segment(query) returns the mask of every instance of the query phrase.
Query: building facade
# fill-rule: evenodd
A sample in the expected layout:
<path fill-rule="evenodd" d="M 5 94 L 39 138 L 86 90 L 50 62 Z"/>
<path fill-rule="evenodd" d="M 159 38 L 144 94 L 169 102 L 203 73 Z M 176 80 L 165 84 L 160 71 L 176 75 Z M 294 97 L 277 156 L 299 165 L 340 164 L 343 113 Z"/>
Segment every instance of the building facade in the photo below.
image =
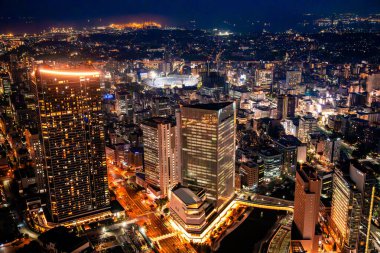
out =
<path fill-rule="evenodd" d="M 333 189 L 331 213 L 331 219 L 333 226 L 332 226 L 337 236 L 335 239 L 337 243 L 344 252 L 351 252 L 351 250 L 356 250 L 358 246 L 361 215 L 362 210 L 361 206 L 362 200 L 362 195 L 356 188 L 354 184 L 342 171 L 337 169 L 333 179 Z"/>
<path fill-rule="evenodd" d="M 180 182 L 180 174 L 178 164 L 177 150 L 178 146 L 176 140 L 175 130 L 176 126 L 174 120 L 161 117 L 153 117 L 142 122 L 141 127 L 143 131 L 144 155 L 144 169 L 146 177 L 146 181 L 152 192 L 156 193 L 157 196 L 164 197 L 168 196 L 170 189 Z"/>
<path fill-rule="evenodd" d="M 236 108 L 235 103 L 227 102 L 226 103 L 204 104 L 185 106 L 181 107 L 180 118 L 177 122 L 180 122 L 181 140 L 182 148 L 182 169 L 183 185 L 190 187 L 200 187 L 207 190 L 206 192 L 208 199 L 212 201 L 217 209 L 221 208 L 234 195 L 235 173 L 235 137 L 236 115 Z"/>
<path fill-rule="evenodd" d="M 309 252 L 314 253 L 318 252 L 318 244 L 319 238 L 316 234 L 316 226 L 318 223 L 318 218 L 320 207 L 320 198 L 322 183 L 315 169 L 307 164 L 298 164 L 296 174 L 296 183 L 295 190 L 293 227 L 292 232 L 292 240 L 300 241 L 304 248 Z"/>
<path fill-rule="evenodd" d="M 101 108 L 101 95 L 99 77 L 99 73 L 89 66 L 66 67 L 66 65 L 56 67 L 40 66 L 35 73 L 35 83 L 37 87 L 37 92 L 40 128 L 44 154 L 44 164 L 47 174 L 50 210 L 53 221 L 58 223 L 102 211 L 108 210 L 110 202 L 109 196 L 105 150 L 103 114 Z"/>

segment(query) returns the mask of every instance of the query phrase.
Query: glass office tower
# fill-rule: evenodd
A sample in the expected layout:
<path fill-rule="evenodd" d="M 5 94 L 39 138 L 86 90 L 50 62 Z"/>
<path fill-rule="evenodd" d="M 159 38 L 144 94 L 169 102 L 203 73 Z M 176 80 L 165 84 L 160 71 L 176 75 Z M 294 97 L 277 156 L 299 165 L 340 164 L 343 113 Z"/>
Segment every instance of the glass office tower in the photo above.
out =
<path fill-rule="evenodd" d="M 221 208 L 234 194 L 235 146 L 235 132 L 236 108 L 235 103 L 229 102 L 225 103 L 201 104 L 185 106 L 181 107 L 181 119 L 180 119 L 182 150 L 182 180 L 184 185 L 190 187 L 200 187 L 206 189 L 206 193 L 209 199 L 213 201 L 217 209 Z"/>
<path fill-rule="evenodd" d="M 44 156 L 44 166 L 47 173 L 47 179 L 50 201 L 50 209 L 53 221 L 59 223 L 108 209 L 110 205 L 105 154 L 105 147 L 103 114 L 101 110 L 101 95 L 99 77 L 99 73 L 89 66 L 70 67 L 65 65 L 57 68 L 47 67 L 39 67 L 35 74 L 35 81 L 37 93 L 41 136 L 43 145 Z"/>

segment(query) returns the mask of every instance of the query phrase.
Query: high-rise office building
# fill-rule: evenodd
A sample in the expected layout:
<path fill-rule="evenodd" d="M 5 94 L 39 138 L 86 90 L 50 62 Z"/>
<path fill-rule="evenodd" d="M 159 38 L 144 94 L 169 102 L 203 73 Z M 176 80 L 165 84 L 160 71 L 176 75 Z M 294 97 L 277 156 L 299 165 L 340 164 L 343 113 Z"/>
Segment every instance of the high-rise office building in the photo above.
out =
<path fill-rule="evenodd" d="M 133 120 L 133 115 L 134 109 L 133 105 L 134 101 L 133 99 L 133 95 L 128 92 L 124 91 L 116 91 L 115 94 L 115 110 L 118 117 L 123 116 L 128 122 L 132 122 Z"/>
<path fill-rule="evenodd" d="M 302 72 L 300 71 L 295 70 L 291 71 L 287 71 L 286 74 L 286 85 L 291 87 L 296 86 L 300 84 L 302 80 Z"/>
<path fill-rule="evenodd" d="M 333 181 L 332 208 L 331 206 L 331 223 L 336 235 L 335 240 L 341 249 L 346 252 L 349 252 L 357 250 L 358 246 L 362 207 L 362 195 L 355 185 L 353 181 L 339 169 L 336 169 Z"/>
<path fill-rule="evenodd" d="M 6 96 L 10 96 L 12 92 L 11 87 L 11 79 L 8 73 L 0 73 L 0 94 L 2 94 Z"/>
<path fill-rule="evenodd" d="M 258 153 L 259 157 L 260 157 L 264 164 L 264 180 L 267 182 L 274 180 L 280 177 L 282 170 L 282 164 L 283 154 L 276 149 L 271 147 L 265 147 L 267 148 L 262 148 Z"/>
<path fill-rule="evenodd" d="M 166 197 L 172 187 L 179 183 L 180 175 L 178 164 L 177 148 L 178 148 L 175 131 L 176 126 L 174 120 L 168 118 L 158 117 L 152 117 L 154 118 L 147 119 L 142 122 L 141 127 L 143 131 L 144 155 L 144 161 L 145 179 L 150 190 L 159 197 Z"/>
<path fill-rule="evenodd" d="M 235 172 L 235 137 L 236 115 L 236 107 L 235 103 L 229 102 L 224 103 L 202 104 L 185 106 L 181 107 L 180 120 L 181 135 L 182 149 L 182 169 L 183 185 L 190 187 L 199 187 L 206 189 L 206 193 L 209 199 L 214 203 L 217 210 L 223 206 L 234 194 Z"/>
<path fill-rule="evenodd" d="M 291 118 L 295 117 L 296 101 L 296 97 L 292 95 L 279 95 L 277 99 L 277 118 L 280 119 Z"/>
<path fill-rule="evenodd" d="M 255 74 L 255 85 L 258 86 L 265 86 L 267 87 L 272 85 L 273 83 L 273 69 L 256 69 Z"/>
<path fill-rule="evenodd" d="M 283 165 L 283 172 L 293 176 L 294 177 L 295 175 L 297 162 L 304 162 L 306 161 L 306 157 L 307 149 L 306 144 L 303 143 L 297 138 L 292 135 L 284 135 L 279 139 L 274 141 L 274 143 L 277 148 L 283 155 L 282 161 Z"/>
<path fill-rule="evenodd" d="M 200 74 L 202 82 L 202 86 L 200 90 L 201 94 L 207 95 L 211 96 L 219 94 L 228 94 L 229 90 L 229 86 L 227 82 L 226 81 L 226 77 L 218 72 L 211 71 L 210 73 L 209 69 L 207 72 L 204 72 Z"/>
<path fill-rule="evenodd" d="M 333 137 L 326 138 L 324 148 L 323 155 L 327 161 L 331 163 L 335 163 L 339 161 L 340 155 L 340 150 L 342 141 L 340 138 L 332 136 Z"/>
<path fill-rule="evenodd" d="M 358 250 L 359 253 L 369 252 L 370 242 L 372 240 L 371 227 L 372 218 L 375 194 L 376 194 L 376 183 L 377 185 L 376 173 L 371 167 L 367 166 L 356 160 L 351 160 L 349 170 L 349 175 L 352 181 L 356 184 L 356 188 L 358 189 L 362 196 L 362 212 Z"/>
<path fill-rule="evenodd" d="M 308 114 L 300 118 L 299 123 L 298 138 L 299 138 L 301 142 L 306 143 L 308 139 L 308 135 L 311 133 L 315 132 L 317 129 L 317 120 L 310 114 Z"/>
<path fill-rule="evenodd" d="M 99 72 L 88 66 L 73 66 L 61 65 L 56 67 L 48 66 L 40 66 L 35 73 L 35 83 L 37 92 L 40 128 L 44 153 L 44 166 L 47 173 L 47 179 L 50 210 L 53 221 L 58 223 L 78 218 L 87 215 L 107 210 L 110 204 L 105 154 L 104 125 L 101 107 L 101 95 L 99 77 Z"/>
<path fill-rule="evenodd" d="M 158 117 L 167 117 L 171 115 L 172 113 L 172 111 L 170 105 L 170 99 L 167 97 L 155 97 L 154 99 L 153 97 L 153 102 L 152 106 L 153 112 L 153 116 Z"/>
<path fill-rule="evenodd" d="M 306 164 L 298 164 L 296 172 L 296 180 L 294 206 L 294 222 L 292 232 L 292 241 L 299 241 L 307 252 L 315 253 L 318 252 L 318 244 L 319 238 L 316 234 L 316 226 L 318 223 L 318 218 L 320 206 L 320 198 L 322 183 L 317 173 L 316 169 Z"/>

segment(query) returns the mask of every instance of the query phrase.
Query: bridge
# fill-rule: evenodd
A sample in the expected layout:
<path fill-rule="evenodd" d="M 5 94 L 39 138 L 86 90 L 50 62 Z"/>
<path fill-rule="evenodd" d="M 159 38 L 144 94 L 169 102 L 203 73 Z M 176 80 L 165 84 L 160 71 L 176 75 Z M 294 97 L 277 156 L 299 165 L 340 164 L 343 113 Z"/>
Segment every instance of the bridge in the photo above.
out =
<path fill-rule="evenodd" d="M 242 192 L 235 200 L 235 202 L 239 204 L 258 208 L 274 210 L 280 210 L 284 211 L 293 212 L 294 210 L 294 202 L 292 201 L 276 198 L 263 195 L 256 194 L 248 192 Z"/>
<path fill-rule="evenodd" d="M 172 237 L 177 236 L 178 232 L 174 232 L 166 234 L 153 238 L 150 239 L 154 242 L 158 242 L 158 241 L 166 239 Z"/>

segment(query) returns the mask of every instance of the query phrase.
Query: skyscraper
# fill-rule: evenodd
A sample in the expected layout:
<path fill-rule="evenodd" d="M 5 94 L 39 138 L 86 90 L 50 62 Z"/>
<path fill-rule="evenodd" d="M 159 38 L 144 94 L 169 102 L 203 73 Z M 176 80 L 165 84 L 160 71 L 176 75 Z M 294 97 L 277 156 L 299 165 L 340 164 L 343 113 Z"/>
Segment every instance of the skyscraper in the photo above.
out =
<path fill-rule="evenodd" d="M 351 160 L 349 170 L 349 174 L 352 181 L 355 182 L 357 188 L 362 196 L 362 213 L 360 231 L 359 241 L 358 246 L 358 252 L 369 252 L 368 249 L 370 246 L 370 241 L 372 240 L 371 229 L 372 215 L 377 181 L 376 177 L 376 173 L 371 167 L 367 166 L 356 160 Z"/>
<path fill-rule="evenodd" d="M 296 101 L 296 97 L 292 95 L 279 95 L 277 99 L 277 118 L 280 119 L 291 118 L 295 117 Z"/>
<path fill-rule="evenodd" d="M 351 181 L 350 177 L 346 175 L 340 170 L 336 169 L 333 181 L 333 189 L 332 202 L 331 215 L 332 227 L 337 235 L 335 240 L 342 250 L 349 252 L 352 250 L 357 250 L 358 246 L 361 217 L 362 210 L 361 206 L 362 200 L 362 196 L 359 190 L 357 190 L 355 184 Z"/>
<path fill-rule="evenodd" d="M 294 223 L 292 231 L 292 241 L 300 241 L 303 247 L 310 253 L 318 252 L 318 238 L 316 234 L 316 228 L 320 206 L 320 197 L 322 185 L 321 181 L 315 169 L 307 164 L 298 164 L 296 171 L 296 180 L 294 206 Z"/>
<path fill-rule="evenodd" d="M 40 126 L 44 155 L 44 164 L 47 176 L 50 210 L 53 221 L 58 223 L 74 219 L 108 209 L 110 205 L 106 165 L 103 114 L 101 108 L 101 95 L 99 77 L 99 73 L 89 66 L 71 66 L 64 65 L 57 67 L 39 67 L 35 74 L 35 83 L 37 87 L 37 94 Z"/>
<path fill-rule="evenodd" d="M 144 155 L 144 168 L 146 176 L 146 181 L 152 192 L 156 193 L 157 196 L 164 197 L 168 196 L 170 189 L 178 183 L 180 179 L 179 167 L 178 166 L 177 146 L 175 130 L 175 121 L 168 118 L 158 117 L 154 117 L 145 120 L 142 122 L 141 127 L 143 131 Z"/>
<path fill-rule="evenodd" d="M 180 119 L 182 150 L 182 167 L 183 185 L 191 187 L 200 187 L 205 189 L 209 200 L 213 201 L 217 209 L 221 207 L 234 195 L 235 157 L 235 135 L 236 113 L 236 107 L 235 103 L 229 102 L 223 103 L 201 104 L 185 106 L 181 107 Z"/>

